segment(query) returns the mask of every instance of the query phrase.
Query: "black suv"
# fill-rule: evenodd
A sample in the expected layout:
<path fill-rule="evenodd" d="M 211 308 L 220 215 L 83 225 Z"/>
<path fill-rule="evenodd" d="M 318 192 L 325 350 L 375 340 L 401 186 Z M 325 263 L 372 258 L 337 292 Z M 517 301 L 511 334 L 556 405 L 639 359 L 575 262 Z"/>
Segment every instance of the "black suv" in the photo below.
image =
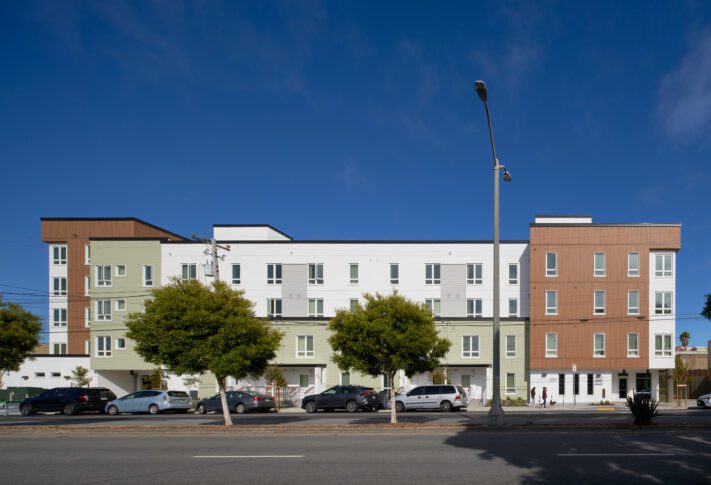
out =
<path fill-rule="evenodd" d="M 309 413 L 313 413 L 320 409 L 328 410 L 341 409 L 345 409 L 349 412 L 355 412 L 360 409 L 367 411 L 376 411 L 381 408 L 381 404 L 377 394 L 370 388 L 353 385 L 346 386 L 335 386 L 319 394 L 308 395 L 303 398 L 301 407 Z"/>
<path fill-rule="evenodd" d="M 104 388 L 61 387 L 48 390 L 34 397 L 24 399 L 20 405 L 20 411 L 22 415 L 26 416 L 34 414 L 38 412 L 61 412 L 66 415 L 71 415 L 79 412 L 88 411 L 98 411 L 103 413 L 107 402 L 116 399 L 116 395 L 111 390 Z"/>

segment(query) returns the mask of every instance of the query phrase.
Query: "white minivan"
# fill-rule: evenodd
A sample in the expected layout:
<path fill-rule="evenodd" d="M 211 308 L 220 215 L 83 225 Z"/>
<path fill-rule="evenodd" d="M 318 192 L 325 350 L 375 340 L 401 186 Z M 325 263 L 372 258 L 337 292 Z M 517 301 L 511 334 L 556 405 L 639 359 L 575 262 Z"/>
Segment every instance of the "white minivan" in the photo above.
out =
<path fill-rule="evenodd" d="M 433 385 L 419 386 L 412 389 L 404 395 L 396 396 L 396 411 L 401 412 L 406 410 L 429 409 L 440 409 L 445 412 L 450 411 L 457 411 L 463 407 L 467 407 L 468 401 L 466 392 L 461 386 L 455 385 L 448 384 L 444 385 Z"/>

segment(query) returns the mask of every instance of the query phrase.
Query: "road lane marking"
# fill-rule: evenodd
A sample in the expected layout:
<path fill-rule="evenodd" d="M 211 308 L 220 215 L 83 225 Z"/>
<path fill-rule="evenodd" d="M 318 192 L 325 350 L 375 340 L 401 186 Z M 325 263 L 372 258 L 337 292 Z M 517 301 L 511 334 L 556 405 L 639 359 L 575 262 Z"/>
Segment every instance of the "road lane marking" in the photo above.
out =
<path fill-rule="evenodd" d="M 265 458 L 269 459 L 276 458 L 303 458 L 304 455 L 198 455 L 192 457 L 197 459 L 212 458 L 221 459 L 242 458 Z"/>
<path fill-rule="evenodd" d="M 646 456 L 676 456 L 676 454 L 670 453 L 560 453 L 556 456 L 563 457 L 575 457 L 579 456 L 594 457 L 608 457 L 619 456 L 623 457 Z"/>

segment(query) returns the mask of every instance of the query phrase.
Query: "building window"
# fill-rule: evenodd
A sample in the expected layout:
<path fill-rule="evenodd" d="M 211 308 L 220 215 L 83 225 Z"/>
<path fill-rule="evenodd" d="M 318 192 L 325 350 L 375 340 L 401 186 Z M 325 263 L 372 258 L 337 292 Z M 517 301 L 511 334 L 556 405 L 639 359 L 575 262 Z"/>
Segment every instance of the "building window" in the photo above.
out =
<path fill-rule="evenodd" d="M 426 275 L 425 280 L 425 284 L 430 285 L 437 285 L 441 284 L 441 264 L 434 264 L 430 263 L 425 265 L 426 266 L 425 271 Z"/>
<path fill-rule="evenodd" d="M 467 264 L 467 284 L 472 285 L 479 285 L 483 284 L 483 269 L 482 264 Z"/>
<path fill-rule="evenodd" d="M 90 296 L 91 292 L 91 280 L 89 276 L 85 276 L 85 296 Z"/>
<path fill-rule="evenodd" d="M 324 284 L 324 271 L 323 264 L 308 264 L 308 284 L 316 285 L 320 285 Z"/>
<path fill-rule="evenodd" d="M 632 253 L 628 253 L 628 277 L 636 277 L 640 276 L 640 253 L 634 252 Z"/>
<path fill-rule="evenodd" d="M 517 317 L 518 315 L 518 299 L 509 299 L 508 302 L 509 313 L 509 317 Z"/>
<path fill-rule="evenodd" d="M 35 372 L 35 377 L 45 377 L 45 372 Z"/>
<path fill-rule="evenodd" d="M 656 334 L 655 337 L 655 357 L 672 357 L 672 334 Z"/>
<path fill-rule="evenodd" d="M 508 394 L 515 394 L 516 390 L 515 385 L 515 374 L 513 373 L 507 372 L 506 375 L 506 384 L 505 393 Z"/>
<path fill-rule="evenodd" d="M 234 285 L 240 285 L 241 283 L 241 268 L 240 264 L 232 264 L 232 275 L 231 284 Z"/>
<path fill-rule="evenodd" d="M 467 389 L 472 386 L 471 385 L 471 376 L 468 374 L 462 374 L 461 377 L 461 386 L 466 389 Z"/>
<path fill-rule="evenodd" d="M 297 336 L 297 358 L 309 358 L 314 357 L 314 345 L 313 336 L 309 335 L 307 336 Z"/>
<path fill-rule="evenodd" d="M 52 246 L 52 261 L 54 265 L 67 265 L 67 246 L 63 245 Z"/>
<path fill-rule="evenodd" d="M 307 388 L 309 385 L 309 376 L 308 374 L 304 375 L 303 374 L 299 376 L 299 383 L 300 381 L 299 387 L 303 388 Z"/>
<path fill-rule="evenodd" d="M 478 317 L 482 317 L 483 313 L 482 309 L 483 303 L 483 299 L 467 299 L 467 317 L 472 318 Z"/>
<path fill-rule="evenodd" d="M 639 296 L 640 292 L 635 290 L 636 291 L 628 291 L 628 304 L 627 315 L 639 315 Z"/>
<path fill-rule="evenodd" d="M 587 394 L 589 395 L 593 395 L 593 388 L 594 380 L 593 382 L 594 375 L 592 374 L 587 374 Z"/>
<path fill-rule="evenodd" d="M 91 325 L 91 316 L 90 307 L 85 307 L 85 327 L 90 327 Z"/>
<path fill-rule="evenodd" d="M 511 358 L 516 357 L 516 336 L 514 335 L 507 335 L 506 338 L 506 356 L 507 358 Z"/>
<path fill-rule="evenodd" d="M 573 375 L 574 393 L 575 395 L 579 395 L 579 373 L 578 375 L 577 373 Z"/>
<path fill-rule="evenodd" d="M 96 317 L 97 321 L 111 321 L 111 300 L 96 300 Z"/>
<path fill-rule="evenodd" d="M 559 396 L 565 396 L 565 374 L 559 374 L 558 377 L 558 392 Z"/>
<path fill-rule="evenodd" d="M 308 317 L 324 317 L 324 299 L 308 299 Z"/>
<path fill-rule="evenodd" d="M 359 267 L 357 263 L 353 263 L 349 264 L 349 283 L 352 284 L 358 284 L 359 282 Z"/>
<path fill-rule="evenodd" d="M 61 308 L 63 309 L 55 308 L 53 311 L 53 327 L 67 327 L 67 309 Z"/>
<path fill-rule="evenodd" d="M 399 264 L 395 263 L 391 263 L 390 266 L 390 279 L 389 277 L 390 284 L 396 285 L 399 284 Z"/>
<path fill-rule="evenodd" d="M 282 264 L 275 264 L 267 264 L 267 284 L 269 285 L 282 284 Z"/>
<path fill-rule="evenodd" d="M 350 386 L 351 382 L 351 377 L 350 372 L 342 372 L 340 375 L 340 384 L 343 386 Z"/>
<path fill-rule="evenodd" d="M 124 299 L 117 299 L 116 302 L 116 311 L 126 311 L 126 300 Z"/>
<path fill-rule="evenodd" d="M 605 315 L 605 290 L 598 290 L 594 292 L 594 314 L 599 315 Z"/>
<path fill-rule="evenodd" d="M 185 263 L 181 265 L 181 276 L 182 280 L 193 280 L 197 279 L 197 264 L 193 263 Z"/>
<path fill-rule="evenodd" d="M 53 278 L 53 296 L 67 296 L 67 278 L 61 277 Z"/>
<path fill-rule="evenodd" d="M 88 340 L 85 340 L 85 354 L 90 356 L 91 350 L 90 340 L 86 339 Z"/>
<path fill-rule="evenodd" d="M 668 315 L 672 313 L 672 292 L 655 292 L 655 315 Z"/>
<path fill-rule="evenodd" d="M 110 336 L 100 336 L 96 338 L 96 357 L 109 357 L 112 355 L 111 338 Z"/>
<path fill-rule="evenodd" d="M 116 276 L 119 277 L 125 277 L 126 275 L 126 266 L 124 265 L 116 265 Z"/>
<path fill-rule="evenodd" d="M 557 334 L 551 332 L 546 334 L 546 357 L 557 357 Z"/>
<path fill-rule="evenodd" d="M 672 276 L 672 254 L 655 254 L 655 276 L 666 277 Z"/>
<path fill-rule="evenodd" d="M 519 280 L 518 275 L 518 271 L 519 267 L 518 264 L 509 264 L 508 267 L 508 282 L 510 285 L 514 285 L 518 284 Z"/>
<path fill-rule="evenodd" d="M 267 299 L 267 311 L 268 317 L 275 318 L 280 318 L 282 315 L 282 299 Z"/>
<path fill-rule="evenodd" d="M 89 244 L 88 244 L 86 245 L 85 246 L 85 265 L 90 265 L 91 261 L 91 248 Z"/>
<path fill-rule="evenodd" d="M 550 253 L 546 253 L 546 277 L 553 277 L 557 276 L 557 254 L 552 252 L 548 252 Z"/>
<path fill-rule="evenodd" d="M 605 333 L 594 333 L 594 357 L 605 357 Z"/>
<path fill-rule="evenodd" d="M 144 265 L 143 268 L 143 286 L 146 287 L 152 287 L 153 285 L 153 266 L 151 265 Z"/>
<path fill-rule="evenodd" d="M 98 265 L 95 267 L 96 281 L 95 285 L 98 287 L 111 287 L 111 265 Z"/>
<path fill-rule="evenodd" d="M 59 372 L 52 372 L 51 375 L 51 377 L 61 377 L 61 373 Z"/>
<path fill-rule="evenodd" d="M 116 341 L 116 349 L 119 350 L 125 350 L 126 348 L 126 339 L 124 338 L 117 338 Z"/>
<path fill-rule="evenodd" d="M 606 253 L 594 253 L 594 276 L 598 277 L 605 276 L 606 272 Z"/>
<path fill-rule="evenodd" d="M 627 357 L 639 357 L 639 333 L 627 333 Z"/>
<path fill-rule="evenodd" d="M 382 386 L 383 390 L 390 390 L 391 388 L 389 376 L 386 374 L 384 374 L 380 377 L 382 377 Z"/>
<path fill-rule="evenodd" d="M 479 349 L 479 336 L 462 336 L 462 358 L 479 358 L 480 354 Z"/>
<path fill-rule="evenodd" d="M 546 315 L 557 315 L 557 291 L 546 291 Z"/>
<path fill-rule="evenodd" d="M 356 297 L 355 299 L 349 299 L 349 310 L 352 311 L 356 310 L 358 306 L 359 301 Z"/>
<path fill-rule="evenodd" d="M 432 313 L 434 317 L 440 317 L 441 305 L 441 300 L 439 299 L 426 299 L 425 302 L 427 306 Z"/>

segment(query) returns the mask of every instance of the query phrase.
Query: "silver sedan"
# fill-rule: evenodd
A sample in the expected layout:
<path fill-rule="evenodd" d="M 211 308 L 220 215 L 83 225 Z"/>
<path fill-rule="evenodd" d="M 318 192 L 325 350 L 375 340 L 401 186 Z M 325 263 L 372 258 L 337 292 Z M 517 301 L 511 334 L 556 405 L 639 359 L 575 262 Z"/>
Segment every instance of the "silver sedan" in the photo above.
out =
<path fill-rule="evenodd" d="M 173 411 L 181 413 L 186 413 L 191 407 L 192 402 L 190 396 L 186 392 L 180 391 L 144 390 L 129 394 L 118 399 L 108 402 L 105 408 L 106 412 L 111 415 L 117 415 L 121 413 L 144 413 L 157 414 L 164 411 Z"/>

